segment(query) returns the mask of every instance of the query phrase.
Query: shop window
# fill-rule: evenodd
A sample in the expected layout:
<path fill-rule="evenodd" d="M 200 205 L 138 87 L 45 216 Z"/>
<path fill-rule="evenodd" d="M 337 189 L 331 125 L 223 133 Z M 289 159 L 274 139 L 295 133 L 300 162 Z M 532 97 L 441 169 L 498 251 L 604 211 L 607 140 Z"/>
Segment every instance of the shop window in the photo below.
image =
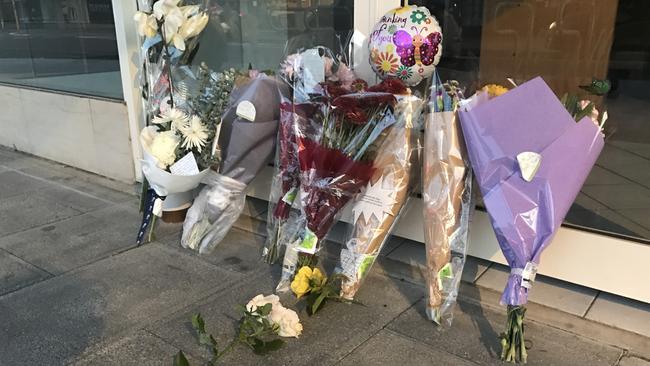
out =
<path fill-rule="evenodd" d="M 459 80 L 471 91 L 487 83 L 508 84 L 507 77 L 519 84 L 540 74 L 560 97 L 567 92 L 576 93 L 597 103 L 601 111 L 607 109 L 609 116 L 606 126 L 606 145 L 577 199 L 566 219 L 566 223 L 586 229 L 634 238 L 650 239 L 650 125 L 647 120 L 650 113 L 650 43 L 645 35 L 650 31 L 650 2 L 641 0 L 422 0 L 408 2 L 429 7 L 439 20 L 444 31 L 444 51 L 439 67 L 442 78 Z M 592 78 L 609 79 L 612 84 L 611 91 L 603 97 L 589 96 L 578 86 L 591 83 Z"/>
<path fill-rule="evenodd" d="M 123 99 L 111 0 L 0 0 L 0 71 L 0 82 L 88 95 L 119 99 Z"/>

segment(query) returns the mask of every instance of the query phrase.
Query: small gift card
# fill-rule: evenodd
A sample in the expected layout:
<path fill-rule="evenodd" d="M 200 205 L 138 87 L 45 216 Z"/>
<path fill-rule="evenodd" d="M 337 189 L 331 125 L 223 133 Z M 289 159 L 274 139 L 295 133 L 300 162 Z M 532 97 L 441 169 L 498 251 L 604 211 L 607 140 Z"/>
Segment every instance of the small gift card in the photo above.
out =
<path fill-rule="evenodd" d="M 194 155 L 190 152 L 176 162 L 170 166 L 170 172 L 175 175 L 181 175 L 186 176 L 199 174 L 200 172 Z"/>
<path fill-rule="evenodd" d="M 256 110 L 255 107 L 252 102 L 248 101 L 249 100 L 244 100 L 238 104 L 236 111 L 236 115 L 239 117 L 247 120 L 253 122 L 255 121 L 256 114 Z"/>
<path fill-rule="evenodd" d="M 317 85 L 325 80 L 325 66 L 324 61 L 319 52 L 318 47 L 313 49 L 310 49 L 302 53 L 302 70 L 304 87 L 307 93 L 310 93 L 314 91 Z"/>
<path fill-rule="evenodd" d="M 539 169 L 541 162 L 542 158 L 540 154 L 533 152 L 522 152 L 516 156 L 521 172 L 522 178 L 530 183 Z"/>

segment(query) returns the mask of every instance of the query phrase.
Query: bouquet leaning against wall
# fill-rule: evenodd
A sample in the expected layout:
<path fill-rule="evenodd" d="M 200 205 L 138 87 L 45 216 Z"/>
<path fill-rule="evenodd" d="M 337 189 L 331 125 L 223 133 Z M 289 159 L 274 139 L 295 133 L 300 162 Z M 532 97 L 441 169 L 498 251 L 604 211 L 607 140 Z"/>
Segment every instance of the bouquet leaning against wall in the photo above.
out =
<path fill-rule="evenodd" d="M 163 203 L 168 196 L 190 192 L 198 185 L 216 159 L 210 152 L 218 121 L 203 118 L 187 106 L 188 90 L 197 84 L 188 66 L 198 44 L 199 35 L 208 23 L 208 14 L 199 5 L 186 5 L 177 0 L 161 0 L 145 11 L 139 11 L 134 16 L 139 34 L 144 38 L 140 53 L 142 61 L 141 78 L 146 125 L 141 132 L 140 141 L 143 151 L 142 170 L 145 178 L 141 206 L 143 214 L 142 222 L 137 238 L 138 245 L 153 238 L 156 217 L 162 215 Z M 174 76 L 179 76 L 178 84 L 174 82 Z"/>

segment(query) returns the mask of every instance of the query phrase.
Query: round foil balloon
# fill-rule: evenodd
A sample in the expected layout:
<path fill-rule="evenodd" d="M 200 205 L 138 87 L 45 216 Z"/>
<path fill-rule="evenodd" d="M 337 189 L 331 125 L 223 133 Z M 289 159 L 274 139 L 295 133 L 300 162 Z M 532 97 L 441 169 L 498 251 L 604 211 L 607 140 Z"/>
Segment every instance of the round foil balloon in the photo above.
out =
<path fill-rule="evenodd" d="M 374 27 L 369 40 L 370 61 L 373 69 L 382 79 L 393 77 L 399 78 L 409 85 L 413 86 L 417 84 L 423 79 L 432 75 L 441 56 L 442 50 L 442 31 L 435 17 L 432 16 L 427 8 L 413 5 L 409 5 L 394 9 L 385 14 Z"/>

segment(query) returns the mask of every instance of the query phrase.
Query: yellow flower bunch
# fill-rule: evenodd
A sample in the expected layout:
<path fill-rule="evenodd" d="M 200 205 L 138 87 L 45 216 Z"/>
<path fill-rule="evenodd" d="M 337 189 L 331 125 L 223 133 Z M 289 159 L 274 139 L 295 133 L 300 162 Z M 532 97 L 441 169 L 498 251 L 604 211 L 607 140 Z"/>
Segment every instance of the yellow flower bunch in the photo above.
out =
<path fill-rule="evenodd" d="M 299 270 L 295 276 L 290 286 L 295 295 L 299 298 L 312 291 L 312 290 L 321 288 L 326 282 L 326 278 L 318 268 L 313 269 L 308 266 L 302 266 Z"/>
<path fill-rule="evenodd" d="M 490 98 L 498 97 L 499 96 L 509 91 L 509 89 L 503 86 L 496 84 L 486 84 L 482 89 L 482 90 L 487 92 Z"/>

